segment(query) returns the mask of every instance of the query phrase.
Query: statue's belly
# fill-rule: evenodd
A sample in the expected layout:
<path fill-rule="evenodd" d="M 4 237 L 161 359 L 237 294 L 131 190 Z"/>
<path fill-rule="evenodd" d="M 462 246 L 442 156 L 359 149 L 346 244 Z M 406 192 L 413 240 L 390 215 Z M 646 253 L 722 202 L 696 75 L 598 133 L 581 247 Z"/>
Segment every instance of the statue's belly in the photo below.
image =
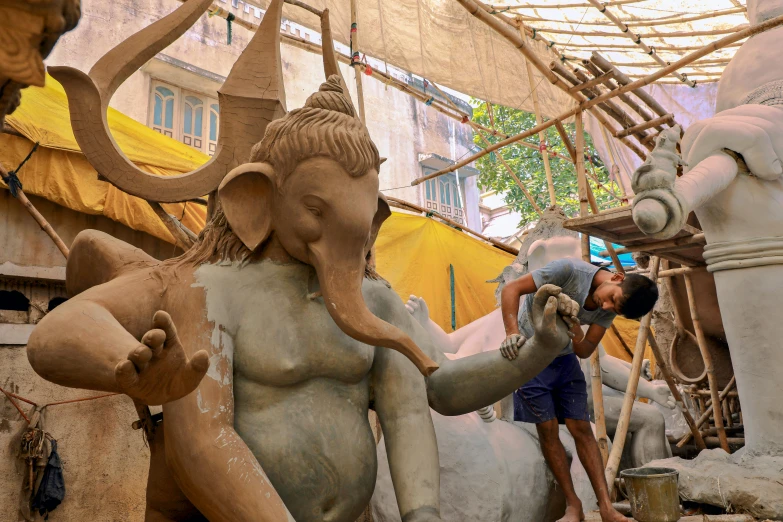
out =
<path fill-rule="evenodd" d="M 235 428 L 256 457 L 297 522 L 319 521 L 354 522 L 368 504 L 374 488 L 377 464 L 374 439 L 368 420 L 368 386 L 366 381 L 351 386 L 329 379 L 316 379 L 294 386 L 282 388 L 266 387 L 235 375 Z"/>

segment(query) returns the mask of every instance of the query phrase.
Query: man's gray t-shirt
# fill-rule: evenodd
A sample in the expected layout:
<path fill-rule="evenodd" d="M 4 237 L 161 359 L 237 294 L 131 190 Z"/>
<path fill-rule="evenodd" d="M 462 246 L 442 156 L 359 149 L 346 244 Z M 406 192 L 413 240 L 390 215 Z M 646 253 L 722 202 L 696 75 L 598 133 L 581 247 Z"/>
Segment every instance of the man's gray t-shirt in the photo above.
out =
<path fill-rule="evenodd" d="M 594 276 L 601 269 L 577 258 L 565 258 L 548 263 L 545 267 L 532 272 L 532 277 L 537 289 L 546 284 L 552 284 L 561 288 L 563 292 L 579 304 L 580 308 L 578 319 L 582 325 L 597 324 L 608 329 L 617 314 L 599 308 L 595 310 L 585 310 L 584 305 L 585 301 L 590 292 Z M 535 294 L 528 294 L 522 298 L 518 318 L 519 331 L 528 339 L 534 335 L 531 313 Z M 557 357 L 573 353 L 573 346 L 571 340 Z"/>

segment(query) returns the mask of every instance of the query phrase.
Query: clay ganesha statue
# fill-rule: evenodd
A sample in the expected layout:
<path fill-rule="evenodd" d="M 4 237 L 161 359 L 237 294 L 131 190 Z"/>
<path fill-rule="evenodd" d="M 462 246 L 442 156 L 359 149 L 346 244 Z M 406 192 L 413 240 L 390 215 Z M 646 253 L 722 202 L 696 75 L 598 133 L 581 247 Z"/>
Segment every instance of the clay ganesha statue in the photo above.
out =
<path fill-rule="evenodd" d="M 147 494 L 147 520 L 276 521 L 354 521 L 370 501 L 377 472 L 375 444 L 367 416 L 370 407 L 379 414 L 401 518 L 407 522 L 440 521 L 438 452 L 429 407 L 444 415 L 460 415 L 495 402 L 540 372 L 568 341 L 565 324 L 558 316 L 558 305 L 568 306 L 556 287 L 545 286 L 537 293 L 534 312 L 535 332 L 513 362 L 492 351 L 453 361 L 444 358 L 392 289 L 365 276 L 366 257 L 389 210 L 378 190 L 379 154 L 363 124 L 356 117 L 333 56 L 324 58 L 328 81 L 300 108 L 285 114 L 278 32 L 283 1 L 274 0 L 253 40 L 221 90 L 221 103 L 232 100 L 223 90 L 251 99 L 233 106 L 242 108 L 221 121 L 221 142 L 215 160 L 191 174 L 168 179 L 135 172 L 110 139 L 99 110 L 83 116 L 78 112 L 92 103 L 104 104 L 129 66 L 171 38 L 172 32 L 137 53 L 114 53 L 114 59 L 98 63 L 89 76 L 70 70 L 55 70 L 70 96 L 76 138 L 100 174 L 140 194 L 155 192 L 161 202 L 200 195 L 221 164 L 232 169 L 219 178 L 218 207 L 193 248 L 180 257 L 160 263 L 127 244 L 96 231 L 85 231 L 75 239 L 67 265 L 67 288 L 74 297 L 43 318 L 29 339 L 28 356 L 34 370 L 48 380 L 67 386 L 126 393 L 139 405 L 163 405 L 163 420 L 155 429 Z M 206 2 L 190 0 L 156 25 L 173 20 L 179 31 Z M 263 130 L 245 165 L 230 165 L 241 152 L 234 139 L 250 140 L 246 132 Z M 88 94 L 77 100 L 73 93 L 76 86 Z M 239 87 L 236 72 L 250 79 Z M 184 182 L 194 175 L 196 189 Z"/>

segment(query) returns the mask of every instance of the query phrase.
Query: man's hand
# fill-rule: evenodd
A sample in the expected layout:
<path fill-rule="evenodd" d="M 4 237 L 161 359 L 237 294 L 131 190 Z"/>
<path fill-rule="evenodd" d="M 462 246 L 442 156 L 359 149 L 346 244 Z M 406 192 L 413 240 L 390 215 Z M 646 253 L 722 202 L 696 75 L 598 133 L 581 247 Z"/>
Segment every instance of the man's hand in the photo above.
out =
<path fill-rule="evenodd" d="M 682 155 L 688 166 L 686 171 L 695 167 L 703 160 L 725 148 L 741 154 L 750 171 L 761 179 L 772 180 L 779 178 L 783 172 L 781 161 L 783 157 L 783 108 L 751 104 L 740 106 L 720 112 L 713 117 L 693 123 L 684 134 L 681 145 Z"/>
<path fill-rule="evenodd" d="M 157 311 L 153 319 L 153 328 L 144 335 L 139 346 L 130 352 L 127 359 L 117 364 L 115 371 L 115 379 L 121 391 L 134 399 L 147 405 L 160 405 L 180 399 L 195 390 L 206 373 L 209 366 L 208 352 L 200 350 L 188 360 L 177 335 L 176 328 L 169 314 L 163 311 Z"/>
<path fill-rule="evenodd" d="M 579 326 L 578 313 L 579 313 L 580 305 L 566 294 L 561 292 L 557 296 L 558 299 L 557 310 L 569 328 L 569 330 Z"/>
<path fill-rule="evenodd" d="M 427 305 L 423 298 L 411 295 L 405 305 L 405 306 L 408 311 L 421 326 L 426 326 L 429 320 L 429 313 Z"/>
<path fill-rule="evenodd" d="M 650 383 L 653 388 L 652 396 L 647 398 L 669 409 L 675 409 L 676 403 L 666 382 L 662 381 L 653 381 Z"/>
<path fill-rule="evenodd" d="M 514 334 L 508 335 L 501 345 L 500 350 L 501 354 L 508 360 L 513 360 L 517 357 L 519 348 L 523 346 L 526 340 L 526 338 L 520 334 Z"/>

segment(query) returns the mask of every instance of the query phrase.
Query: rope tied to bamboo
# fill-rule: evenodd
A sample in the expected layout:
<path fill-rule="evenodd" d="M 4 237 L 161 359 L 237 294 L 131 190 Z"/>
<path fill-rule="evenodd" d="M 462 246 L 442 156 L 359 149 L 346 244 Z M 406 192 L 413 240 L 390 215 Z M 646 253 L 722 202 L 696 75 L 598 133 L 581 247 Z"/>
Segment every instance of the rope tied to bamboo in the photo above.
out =
<path fill-rule="evenodd" d="M 22 183 L 18 177 L 17 174 L 37 150 L 39 146 L 39 142 L 36 142 L 30 151 L 17 167 L 16 169 L 12 170 L 7 173 L 7 179 L 4 180 L 8 186 L 9 190 L 14 198 L 18 198 L 18 194 L 23 188 Z"/>
<path fill-rule="evenodd" d="M 35 408 L 43 409 L 52 406 L 90 401 L 120 395 L 120 393 L 113 393 L 95 396 L 76 399 L 47 403 L 43 405 L 40 405 L 26 398 L 7 391 L 0 387 L 0 391 L 5 395 L 27 423 L 30 424 L 30 419 L 14 399 L 17 399 L 31 405 Z"/>

